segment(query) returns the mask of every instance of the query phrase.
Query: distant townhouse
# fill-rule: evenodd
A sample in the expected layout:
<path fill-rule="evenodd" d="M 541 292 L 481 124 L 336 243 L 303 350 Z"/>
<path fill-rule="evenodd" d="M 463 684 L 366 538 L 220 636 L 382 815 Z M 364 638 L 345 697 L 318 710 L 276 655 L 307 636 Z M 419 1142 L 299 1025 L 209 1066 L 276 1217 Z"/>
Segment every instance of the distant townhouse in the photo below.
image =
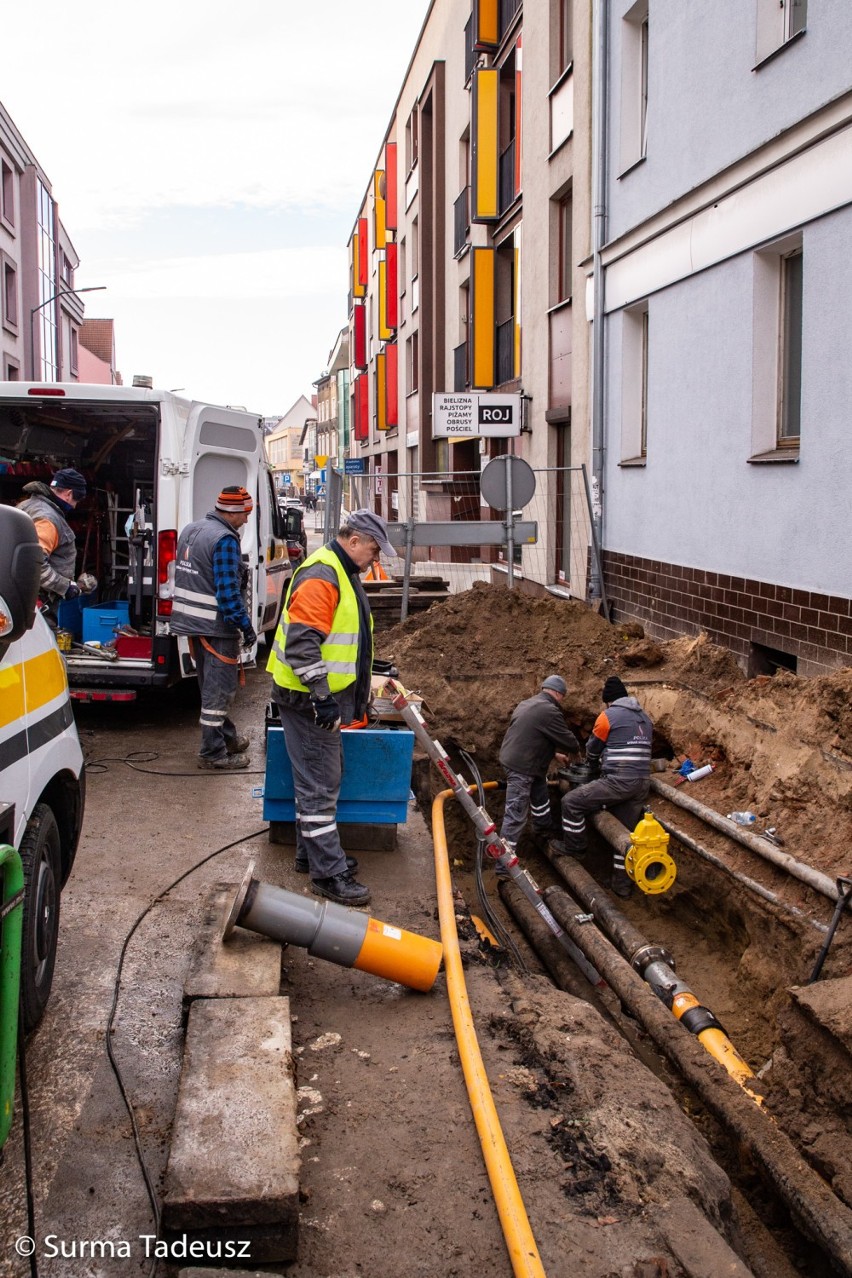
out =
<path fill-rule="evenodd" d="M 284 495 L 297 495 L 305 491 L 305 454 L 301 440 L 306 420 L 316 418 L 316 403 L 302 395 L 283 416 L 269 423 L 272 427 L 265 437 L 267 456 L 272 467 L 276 486 Z"/>
<path fill-rule="evenodd" d="M 79 258 L 60 219 L 50 182 L 4 108 L 0 103 L 0 307 L 0 381 L 79 381 L 79 339 L 84 313 L 83 299 L 72 291 Z"/>

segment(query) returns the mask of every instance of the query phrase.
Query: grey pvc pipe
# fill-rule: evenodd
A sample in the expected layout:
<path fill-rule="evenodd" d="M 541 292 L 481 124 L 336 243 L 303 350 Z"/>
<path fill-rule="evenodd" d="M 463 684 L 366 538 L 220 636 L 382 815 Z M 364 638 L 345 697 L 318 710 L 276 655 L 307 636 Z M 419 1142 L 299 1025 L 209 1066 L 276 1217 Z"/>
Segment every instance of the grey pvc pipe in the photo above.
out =
<path fill-rule="evenodd" d="M 319 902 L 282 888 L 252 880 L 242 909 L 237 920 L 239 926 L 277 940 L 306 948 L 311 955 L 345 966 L 352 966 L 360 953 L 368 927 L 369 915 L 327 901 Z"/>
<path fill-rule="evenodd" d="M 672 803 L 697 816 L 707 824 L 716 829 L 822 894 L 835 903 L 839 897 L 836 883 L 824 874 L 764 840 L 748 832 L 712 809 L 652 776 L 650 780 L 651 789 Z"/>

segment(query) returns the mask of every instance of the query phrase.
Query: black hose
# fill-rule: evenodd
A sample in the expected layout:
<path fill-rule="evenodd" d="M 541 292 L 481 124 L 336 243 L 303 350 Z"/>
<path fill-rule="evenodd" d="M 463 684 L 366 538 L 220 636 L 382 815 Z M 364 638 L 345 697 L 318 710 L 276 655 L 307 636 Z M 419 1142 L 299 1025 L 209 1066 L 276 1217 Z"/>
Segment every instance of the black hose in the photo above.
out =
<path fill-rule="evenodd" d="M 484 839 L 478 836 L 475 860 L 475 883 L 479 906 L 494 934 L 500 943 L 510 954 L 517 969 L 524 974 L 529 974 L 529 968 L 511 934 L 496 914 L 488 899 L 485 889 L 482 871 L 485 843 Z M 477 799 L 480 806 L 484 806 L 485 797 L 481 774 L 472 757 L 463 750 L 459 753 L 471 771 L 477 790 Z"/>
<path fill-rule="evenodd" d="M 185 879 L 212 859 L 239 844 L 258 837 L 268 831 L 266 827 L 228 843 L 205 856 L 182 873 L 157 895 L 143 910 L 136 919 L 126 936 L 121 949 L 115 980 L 113 1001 L 107 1024 L 106 1037 L 107 1054 L 130 1120 L 135 1149 L 154 1218 L 156 1238 L 159 1238 L 161 1226 L 161 1212 L 152 1180 L 142 1149 L 135 1113 L 124 1083 L 120 1068 L 113 1052 L 112 1039 L 121 986 L 121 980 L 124 962 L 129 943 L 137 929 L 151 910 Z M 149 1272 L 149 1278 L 153 1278 L 159 1259 L 155 1257 Z"/>
<path fill-rule="evenodd" d="M 29 1237 L 33 1242 L 33 1249 L 29 1257 L 30 1278 L 38 1278 L 38 1269 L 35 1245 L 36 1232 L 32 1169 L 31 1132 L 28 1089 L 25 1059 L 23 998 L 19 998 L 18 1033 L 19 1086 L 21 1102 L 25 1180 Z"/>

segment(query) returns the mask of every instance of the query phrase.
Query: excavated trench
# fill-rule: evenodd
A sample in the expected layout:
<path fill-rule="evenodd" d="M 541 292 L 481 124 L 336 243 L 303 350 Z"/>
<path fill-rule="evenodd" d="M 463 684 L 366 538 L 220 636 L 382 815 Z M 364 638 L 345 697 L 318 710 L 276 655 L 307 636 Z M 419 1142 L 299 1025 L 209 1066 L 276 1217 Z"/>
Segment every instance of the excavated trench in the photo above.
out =
<path fill-rule="evenodd" d="M 665 1082 L 702 1134 L 733 1186 L 740 1253 L 757 1275 L 852 1273 L 852 975 L 852 917 L 843 911 L 817 981 L 809 983 L 835 911 L 835 900 L 746 848 L 660 794 L 652 793 L 648 806 L 669 831 L 678 875 L 672 889 L 659 897 L 634 891 L 631 900 L 609 899 L 647 941 L 673 955 L 677 974 L 714 1015 L 754 1075 L 750 1085 L 763 1102 L 748 1101 L 735 1119 L 662 1049 L 629 999 L 611 987 L 593 990 L 551 935 L 532 939 L 486 865 L 484 879 L 488 900 L 533 971 L 545 969 L 559 986 L 595 1007 L 653 1073 Z M 617 671 L 656 721 L 654 754 L 672 762 L 660 779 L 671 785 L 684 758 L 716 765 L 712 776 L 682 789 L 718 814 L 749 807 L 758 814 L 756 833 L 775 825 L 787 851 L 829 883 L 852 872 L 848 838 L 852 808 L 851 670 L 822 680 L 745 680 L 726 654 L 700 638 L 657 647 L 581 611 L 566 621 L 560 633 L 550 603 L 499 601 L 482 589 L 475 605 L 454 600 L 441 607 L 441 627 L 423 620 L 397 628 L 381 655 L 394 655 L 407 686 L 425 699 L 427 724 L 461 774 L 473 782 L 465 751 L 485 781 L 503 777 L 496 757 L 511 709 L 554 668 L 568 679 L 567 718 L 583 743 L 599 710 L 600 677 Z M 563 1115 L 558 1073 L 520 1019 L 508 1033 L 517 1035 L 539 1079 L 525 1100 L 553 1112 L 547 1140 L 566 1163 L 566 1193 L 590 1195 L 599 1214 L 615 1208 L 619 1169 Z M 445 811 L 448 846 L 457 886 L 471 914 L 484 914 L 472 871 L 477 853 L 474 829 L 452 802 Z M 567 885 L 529 834 L 518 846 L 518 855 L 545 895 Z M 583 866 L 599 885 L 607 885 L 613 850 L 594 832 Z M 414 791 L 425 814 L 441 783 L 426 758 L 415 756 Z M 764 1166 L 763 1145 L 781 1144 L 792 1161 L 781 1175 Z M 508 953 L 492 953 L 488 957 L 506 971 L 504 980 L 525 980 Z M 499 824 L 503 795 L 489 790 L 484 806 Z M 672 1028 L 694 1048 L 698 1041 L 657 1001 Z M 559 823 L 559 786 L 552 789 L 554 824 Z"/>

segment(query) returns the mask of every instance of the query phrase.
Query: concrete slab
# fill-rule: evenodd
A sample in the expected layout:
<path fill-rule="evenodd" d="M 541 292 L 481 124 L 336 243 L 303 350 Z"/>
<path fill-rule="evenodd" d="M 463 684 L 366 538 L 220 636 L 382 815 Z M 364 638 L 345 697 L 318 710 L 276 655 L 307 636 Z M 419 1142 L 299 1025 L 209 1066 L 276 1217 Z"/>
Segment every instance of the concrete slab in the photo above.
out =
<path fill-rule="evenodd" d="M 238 886 L 236 882 L 232 885 L 216 884 L 209 896 L 201 928 L 195 940 L 190 968 L 184 987 L 183 1005 L 185 1014 L 190 1004 L 197 998 L 235 998 L 277 996 L 280 992 L 282 944 L 237 927 L 226 943 L 222 942 L 222 924 Z"/>
<path fill-rule="evenodd" d="M 341 823 L 339 827 L 343 846 L 346 852 L 367 851 L 395 851 L 398 845 L 396 824 L 383 825 L 355 823 Z M 295 847 L 296 841 L 295 822 L 271 821 L 269 825 L 269 838 L 271 843 Z"/>
<path fill-rule="evenodd" d="M 658 1212 L 660 1228 L 672 1252 L 690 1278 L 753 1278 L 753 1273 L 739 1258 L 703 1213 L 686 1197 L 669 1201 Z"/>
<path fill-rule="evenodd" d="M 295 1258 L 298 1238 L 299 1165 L 294 1068 L 291 1046 L 289 999 L 281 997 L 251 998 L 196 1000 L 190 1008 L 183 1065 L 163 1202 L 163 1224 L 167 1239 L 184 1238 L 208 1243 L 249 1243 L 249 1247 L 232 1256 L 256 1265 Z M 211 1259 L 209 1250 L 199 1260 Z"/>
<path fill-rule="evenodd" d="M 208 1267 L 200 1268 L 185 1268 L 178 1271 L 178 1278 L 223 1278 L 223 1270 L 219 1268 L 212 1268 Z M 260 1271 L 254 1270 L 250 1271 L 227 1268 L 227 1278 L 270 1278 L 271 1271 L 267 1269 Z"/>

